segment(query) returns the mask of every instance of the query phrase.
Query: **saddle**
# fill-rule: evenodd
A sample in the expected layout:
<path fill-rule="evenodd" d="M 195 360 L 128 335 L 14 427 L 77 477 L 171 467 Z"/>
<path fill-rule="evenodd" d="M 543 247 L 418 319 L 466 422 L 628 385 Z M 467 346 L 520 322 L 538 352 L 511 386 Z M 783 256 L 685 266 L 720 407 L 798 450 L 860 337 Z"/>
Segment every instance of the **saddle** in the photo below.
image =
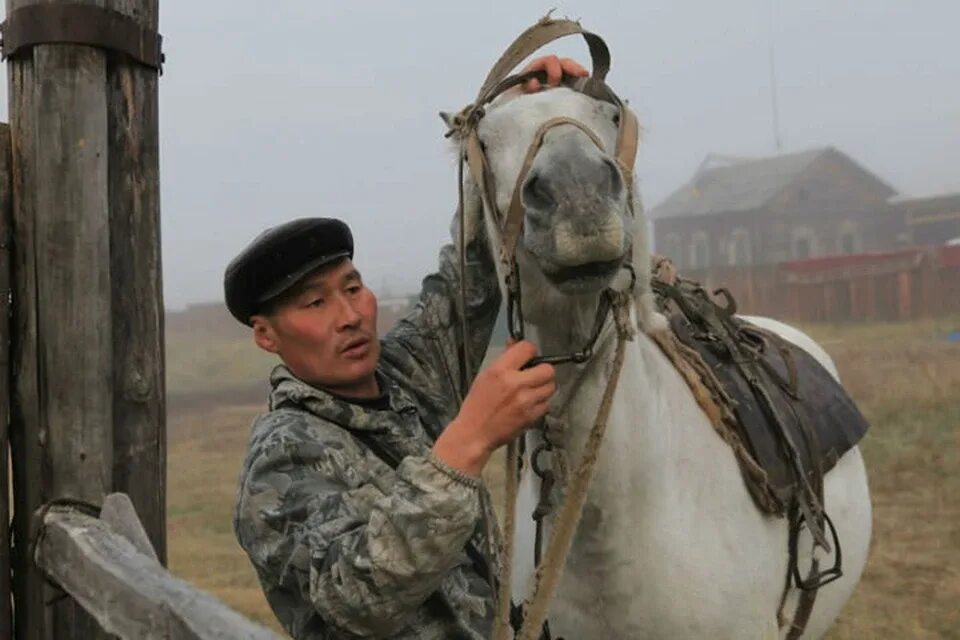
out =
<path fill-rule="evenodd" d="M 757 506 L 767 514 L 791 518 L 791 573 L 801 589 L 813 590 L 841 576 L 838 535 L 823 508 L 823 475 L 865 435 L 869 424 L 837 380 L 812 356 L 779 336 L 736 316 L 736 302 L 726 289 L 717 289 L 713 297 L 698 283 L 678 276 L 668 258 L 654 257 L 652 283 L 657 309 L 666 316 L 671 329 L 652 336 L 686 381 L 719 434 L 734 450 L 746 485 Z M 796 563 L 796 539 L 802 525 L 806 525 L 818 545 L 829 551 L 831 547 L 826 535 L 828 526 L 837 550 L 835 567 L 822 573 L 814 569 L 806 579 L 801 578 Z"/>

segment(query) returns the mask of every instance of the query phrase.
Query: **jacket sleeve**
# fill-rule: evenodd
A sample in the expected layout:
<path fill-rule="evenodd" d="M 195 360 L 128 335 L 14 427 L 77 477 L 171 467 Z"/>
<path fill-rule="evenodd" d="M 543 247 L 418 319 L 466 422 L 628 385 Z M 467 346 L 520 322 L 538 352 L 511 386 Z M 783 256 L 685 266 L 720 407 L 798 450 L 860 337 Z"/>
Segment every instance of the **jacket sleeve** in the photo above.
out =
<path fill-rule="evenodd" d="M 479 482 L 449 467 L 431 456 L 413 456 L 405 458 L 388 484 L 362 479 L 380 464 L 348 437 L 334 434 L 324 442 L 273 442 L 260 445 L 248 456 L 247 470 L 241 483 L 236 520 L 237 537 L 257 569 L 264 586 L 299 594 L 298 601 L 306 603 L 331 627 L 358 637 L 380 637 L 400 631 L 446 576 L 464 557 L 464 549 L 480 518 Z"/>
<path fill-rule="evenodd" d="M 452 381 L 461 397 L 465 392 L 460 382 L 465 378 L 469 386 L 479 369 L 489 344 L 500 307 L 501 295 L 495 264 L 488 241 L 483 233 L 472 233 L 467 242 L 465 257 L 465 278 L 460 274 L 459 221 L 455 215 L 452 230 L 454 242 L 443 247 L 440 252 L 438 270 L 424 278 L 416 308 L 385 337 L 385 356 L 403 374 L 415 382 L 420 377 L 416 366 L 426 366 Z M 461 328 L 460 307 L 461 291 L 466 301 L 465 314 L 469 331 L 467 342 L 471 368 L 464 371 L 463 350 L 464 341 Z"/>

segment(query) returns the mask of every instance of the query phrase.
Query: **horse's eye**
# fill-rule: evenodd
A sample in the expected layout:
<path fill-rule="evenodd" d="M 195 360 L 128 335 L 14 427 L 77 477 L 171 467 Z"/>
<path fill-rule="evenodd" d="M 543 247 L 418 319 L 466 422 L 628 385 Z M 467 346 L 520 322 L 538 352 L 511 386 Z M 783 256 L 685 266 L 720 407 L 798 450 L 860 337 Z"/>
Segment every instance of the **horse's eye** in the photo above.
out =
<path fill-rule="evenodd" d="M 482 140 L 480 140 L 479 144 L 482 152 L 485 153 L 487 152 L 487 144 Z"/>
<path fill-rule="evenodd" d="M 613 115 L 612 120 L 615 125 L 618 126 L 620 125 L 620 113 L 618 112 Z"/>

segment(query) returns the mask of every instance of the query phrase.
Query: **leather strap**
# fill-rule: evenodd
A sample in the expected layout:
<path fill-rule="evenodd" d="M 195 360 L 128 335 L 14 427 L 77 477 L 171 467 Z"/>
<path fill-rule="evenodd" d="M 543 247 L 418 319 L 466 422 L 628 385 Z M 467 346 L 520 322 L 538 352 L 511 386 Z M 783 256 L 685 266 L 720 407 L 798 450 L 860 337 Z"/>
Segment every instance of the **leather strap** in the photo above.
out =
<path fill-rule="evenodd" d="M 621 173 L 627 186 L 630 195 L 633 195 L 633 178 L 636 158 L 639 142 L 639 125 L 636 115 L 624 104 L 620 102 L 620 121 L 615 159 L 620 166 Z"/>
<path fill-rule="evenodd" d="M 580 121 L 567 117 L 556 117 L 544 122 L 537 131 L 530 145 L 514 186 L 510 205 L 505 218 L 502 222 L 501 235 L 501 261 L 508 267 L 512 265 L 515 258 L 516 246 L 522 230 L 524 208 L 522 202 L 522 188 L 525 180 L 548 131 L 558 126 L 569 125 L 577 127 L 603 152 L 603 145 L 595 133 Z"/>
<path fill-rule="evenodd" d="M 2 49 L 3 59 L 14 57 L 35 46 L 45 44 L 69 44 L 84 45 L 124 53 L 138 63 L 153 69 L 161 70 L 163 59 L 161 50 L 162 38 L 159 33 L 141 25 L 133 18 L 114 10 L 90 5 L 62 4 L 37 4 L 19 8 L 12 12 L 0 28 L 3 34 Z"/>
<path fill-rule="evenodd" d="M 549 14 L 520 34 L 508 47 L 493 66 L 478 93 L 474 104 L 484 104 L 497 94 L 495 89 L 508 73 L 533 53 L 555 40 L 569 35 L 580 34 L 586 41 L 591 55 L 593 66 L 592 76 L 604 82 L 610 67 L 610 57 L 609 50 L 601 37 L 590 32 L 584 31 L 578 22 L 570 20 L 553 20 Z"/>

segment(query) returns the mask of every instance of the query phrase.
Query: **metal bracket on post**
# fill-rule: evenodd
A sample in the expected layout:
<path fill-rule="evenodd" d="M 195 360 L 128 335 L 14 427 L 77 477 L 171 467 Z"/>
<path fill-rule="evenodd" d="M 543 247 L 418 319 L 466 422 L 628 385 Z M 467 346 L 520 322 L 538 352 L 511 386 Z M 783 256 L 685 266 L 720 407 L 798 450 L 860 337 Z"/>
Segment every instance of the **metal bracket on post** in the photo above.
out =
<path fill-rule="evenodd" d="M 12 58 L 37 45 L 46 44 L 69 44 L 84 45 L 123 53 L 138 63 L 161 72 L 164 59 L 162 51 L 162 36 L 157 32 L 142 26 L 135 19 L 114 10 L 89 5 L 67 4 L 42 4 L 27 6 L 14 10 L 0 27 L 2 34 L 2 59 Z"/>

